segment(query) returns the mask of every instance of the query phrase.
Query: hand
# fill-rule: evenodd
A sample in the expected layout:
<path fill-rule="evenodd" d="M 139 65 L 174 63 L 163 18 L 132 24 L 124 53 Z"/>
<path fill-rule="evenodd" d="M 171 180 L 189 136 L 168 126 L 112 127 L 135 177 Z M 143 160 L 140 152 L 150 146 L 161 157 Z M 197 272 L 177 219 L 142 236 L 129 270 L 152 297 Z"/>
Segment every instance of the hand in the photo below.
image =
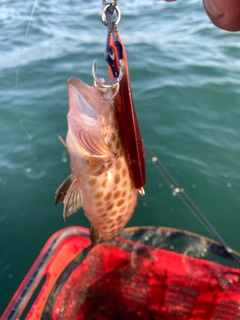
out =
<path fill-rule="evenodd" d="M 203 0 L 203 4 L 206 12 L 213 24 L 219 28 L 229 31 L 240 31 L 240 0 Z M 176 0 L 166 0 L 164 1 L 170 2 Z"/>
<path fill-rule="evenodd" d="M 204 7 L 209 17 L 213 24 L 222 29 L 229 31 L 240 31 L 240 1 L 238 0 L 203 0 Z"/>

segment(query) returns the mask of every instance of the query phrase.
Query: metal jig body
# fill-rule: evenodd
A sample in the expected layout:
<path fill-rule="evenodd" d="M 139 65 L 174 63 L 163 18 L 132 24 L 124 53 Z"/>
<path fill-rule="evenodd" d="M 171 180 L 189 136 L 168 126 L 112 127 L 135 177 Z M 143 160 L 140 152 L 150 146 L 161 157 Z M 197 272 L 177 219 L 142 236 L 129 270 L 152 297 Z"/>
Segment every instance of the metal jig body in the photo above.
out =
<path fill-rule="evenodd" d="M 113 102 L 116 109 L 116 113 L 118 120 L 121 137 L 123 142 L 132 179 L 136 188 L 142 196 L 145 194 L 143 187 L 146 182 L 145 155 L 144 148 L 133 100 L 128 67 L 126 51 L 119 36 L 117 26 L 121 17 L 121 13 L 116 1 L 113 3 L 106 3 L 106 1 L 102 1 L 104 6 L 100 15 L 101 22 L 108 27 L 105 56 L 108 64 L 108 70 L 110 79 L 110 83 L 106 84 L 99 79 L 96 72 L 97 68 L 95 59 L 93 66 L 94 85 L 103 91 L 106 90 L 114 90 L 110 98 Z M 116 19 L 113 21 L 113 14 L 116 13 Z"/>

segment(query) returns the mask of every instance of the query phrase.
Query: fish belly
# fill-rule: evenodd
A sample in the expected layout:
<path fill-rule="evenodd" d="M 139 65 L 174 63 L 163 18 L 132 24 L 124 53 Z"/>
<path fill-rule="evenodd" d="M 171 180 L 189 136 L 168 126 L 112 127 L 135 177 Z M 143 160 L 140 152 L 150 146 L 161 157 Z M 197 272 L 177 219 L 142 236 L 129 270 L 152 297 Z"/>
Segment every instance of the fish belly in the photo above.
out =
<path fill-rule="evenodd" d="M 84 212 L 90 222 L 100 233 L 104 241 L 110 240 L 117 235 L 125 226 L 132 216 L 137 203 L 137 191 L 134 186 L 131 179 L 129 170 L 124 156 L 121 156 L 114 161 L 109 170 L 97 176 L 90 176 L 82 188 L 81 186 L 83 197 L 83 202 L 82 204 Z"/>

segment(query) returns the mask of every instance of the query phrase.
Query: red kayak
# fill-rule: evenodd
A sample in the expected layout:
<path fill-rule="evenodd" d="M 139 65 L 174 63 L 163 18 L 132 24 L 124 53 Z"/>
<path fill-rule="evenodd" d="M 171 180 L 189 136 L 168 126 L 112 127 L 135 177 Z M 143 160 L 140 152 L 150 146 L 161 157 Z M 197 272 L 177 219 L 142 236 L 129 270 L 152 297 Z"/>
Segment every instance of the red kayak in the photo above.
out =
<path fill-rule="evenodd" d="M 2 320 L 19 319 L 35 320 L 40 319 L 66 320 L 95 319 L 99 320 L 116 319 L 162 319 L 177 320 L 190 319 L 194 320 L 201 319 L 235 320 L 240 319 L 240 270 L 231 266 L 232 262 L 219 244 L 207 238 L 181 230 L 161 227 L 133 228 L 126 229 L 116 239 L 106 243 L 100 244 L 89 250 L 89 233 L 87 229 L 79 227 L 69 227 L 54 234 L 47 242 L 12 299 L 1 318 Z"/>

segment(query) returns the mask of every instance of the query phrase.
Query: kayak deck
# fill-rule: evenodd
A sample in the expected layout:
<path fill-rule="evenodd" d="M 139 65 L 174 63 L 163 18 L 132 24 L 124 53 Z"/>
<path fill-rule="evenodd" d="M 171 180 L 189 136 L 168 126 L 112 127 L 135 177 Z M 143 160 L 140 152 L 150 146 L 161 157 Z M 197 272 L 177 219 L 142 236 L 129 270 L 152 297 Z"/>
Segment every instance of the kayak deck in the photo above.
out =
<path fill-rule="evenodd" d="M 206 238 L 180 230 L 168 228 L 133 228 L 127 229 L 116 239 L 96 246 L 89 251 L 90 243 L 88 229 L 77 227 L 70 227 L 57 232 L 49 239 L 10 302 L 1 319 L 6 320 L 20 318 L 24 313 L 24 319 L 30 320 L 45 319 L 95 319 L 99 320 L 110 319 L 216 319 L 223 320 L 240 318 L 240 270 L 211 261 L 204 255 L 198 258 L 199 253 L 204 252 L 200 245 L 204 246 L 210 257 L 217 256 L 224 258 L 220 245 Z M 183 243 L 185 238 L 190 239 L 188 246 L 195 244 L 195 256 L 190 256 L 186 249 L 186 244 L 183 245 L 185 254 L 172 243 Z"/>

